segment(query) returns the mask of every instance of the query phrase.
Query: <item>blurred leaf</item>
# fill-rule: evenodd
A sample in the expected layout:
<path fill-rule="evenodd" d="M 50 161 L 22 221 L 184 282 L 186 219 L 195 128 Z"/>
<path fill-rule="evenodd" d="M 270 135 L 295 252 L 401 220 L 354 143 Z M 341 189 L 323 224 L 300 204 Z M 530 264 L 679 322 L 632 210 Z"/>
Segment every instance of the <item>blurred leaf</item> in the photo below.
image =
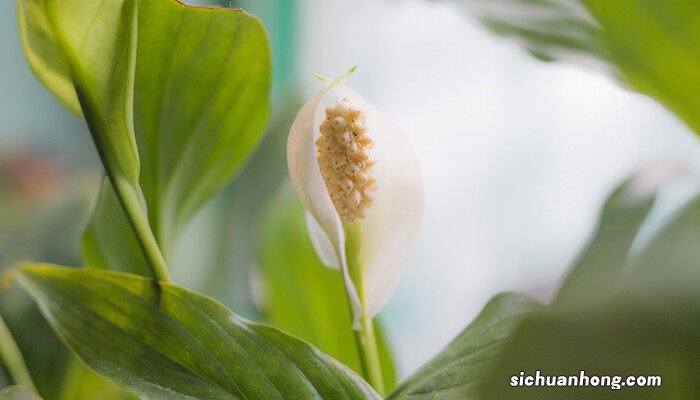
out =
<path fill-rule="evenodd" d="M 512 293 L 503 293 L 493 298 L 470 325 L 439 354 L 399 386 L 387 399 L 396 400 L 410 399 L 415 400 L 424 400 L 469 399 L 474 398 L 476 387 L 483 378 L 493 367 L 498 360 L 507 340 L 525 316 L 540 307 L 539 303 L 523 295 Z"/>
<path fill-rule="evenodd" d="M 11 386 L 0 391 L 0 400 L 42 400 L 37 394 L 30 390 L 30 389 L 18 386 Z"/>
<path fill-rule="evenodd" d="M 260 269 L 264 298 L 264 313 L 268 322 L 311 343 L 359 373 L 361 368 L 352 328 L 352 321 L 340 271 L 327 268 L 320 262 L 307 234 L 303 207 L 289 187 L 285 185 L 267 206 L 263 214 L 260 255 Z M 382 330 L 375 320 L 386 391 L 395 386 L 396 374 L 392 357 L 383 337 Z"/>
<path fill-rule="evenodd" d="M 90 367 L 144 398 L 173 399 L 201 398 L 214 399 L 273 398 L 379 399 L 378 395 L 363 381 L 350 370 L 306 343 L 271 327 L 243 320 L 209 297 L 169 284 L 163 284 L 133 275 L 97 270 L 80 270 L 44 265 L 27 265 L 16 272 L 17 278 L 32 295 L 48 319 L 66 342 Z"/>
<path fill-rule="evenodd" d="M 76 356 L 72 356 L 68 365 L 68 370 L 66 378 L 62 387 L 60 400 L 89 400 L 93 399 L 106 400 L 137 400 L 138 398 L 133 394 L 123 391 L 112 382 L 92 371 L 81 361 Z"/>
<path fill-rule="evenodd" d="M 643 248 L 628 256 L 630 239 L 637 235 L 641 219 L 647 212 L 650 202 L 649 198 L 634 202 L 620 202 L 624 189 L 629 189 L 629 184 L 612 195 L 603 213 L 599 231 L 562 290 L 560 296 L 552 307 L 533 314 L 525 319 L 504 352 L 503 361 L 481 388 L 485 400 L 530 399 L 687 399 L 700 397 L 700 385 L 696 379 L 700 374 L 700 292 L 698 288 L 700 251 L 697 244 L 700 240 L 700 198 L 695 199 Z M 604 387 L 510 387 L 510 378 L 524 371 L 526 375 L 534 375 L 538 369 L 542 375 L 578 376 L 582 370 L 588 376 L 662 376 L 662 387 L 622 387 L 619 391 Z M 609 246 L 602 245 L 607 239 Z"/>
<path fill-rule="evenodd" d="M 632 87 L 641 92 L 652 96 L 684 120 L 696 133 L 700 134 L 700 56 L 700 2 L 689 0 L 660 1 L 656 0 L 586 0 L 584 3 L 605 32 L 605 41 L 614 63 L 620 68 L 625 79 Z"/>
<path fill-rule="evenodd" d="M 259 311 L 253 300 L 251 278 L 260 264 L 259 253 L 262 239 L 259 230 L 265 209 L 280 187 L 288 178 L 286 158 L 286 146 L 288 129 L 300 106 L 297 102 L 285 98 L 288 102 L 277 108 L 271 120 L 267 131 L 259 147 L 234 182 L 218 196 L 213 221 L 209 226 L 212 230 L 209 234 L 212 248 L 213 246 L 211 265 L 201 287 L 205 287 L 207 294 L 224 301 L 239 313 L 255 320 Z M 283 96 L 276 99 L 283 100 Z"/>
<path fill-rule="evenodd" d="M 498 33 L 515 38 L 527 49 L 539 57 L 548 60 L 557 59 L 572 60 L 589 64 L 592 60 L 610 70 L 637 91 L 653 97 L 684 120 L 696 133 L 700 134 L 700 66 L 700 3 L 695 0 L 679 0 L 669 1 L 647 0 L 456 0 L 470 8 L 486 26 Z"/>
<path fill-rule="evenodd" d="M 0 387 L 5 387 L 11 385 L 12 383 L 9 377 L 7 372 L 4 369 L 2 365 L 0 365 Z"/>
<path fill-rule="evenodd" d="M 80 236 L 81 223 L 87 216 L 86 209 L 88 204 L 87 195 L 81 184 L 73 182 L 65 188 L 66 194 L 54 194 L 52 198 L 32 205 L 27 211 L 16 216 L 16 222 L 0 226 L 0 275 L 8 269 L 18 263 L 29 259 L 45 261 L 79 263 L 81 258 L 78 243 Z M 17 288 L 10 288 L 10 290 L 0 290 L 0 313 L 12 331 L 39 392 L 45 400 L 55 400 L 59 398 L 69 351 L 61 340 L 56 335 L 27 295 Z M 4 382 L 0 371 L 0 387 L 6 386 L 10 381 Z M 8 204 L 7 199 L 2 197 L 0 204 Z"/>
<path fill-rule="evenodd" d="M 679 303 L 666 302 L 654 307 L 650 299 L 643 300 L 621 295 L 602 304 L 572 310 L 552 310 L 534 315 L 526 320 L 516 333 L 503 355 L 505 360 L 482 385 L 483 399 L 517 400 L 576 399 L 693 399 L 700 395 L 697 377 L 700 372 L 698 346 L 697 303 L 692 307 L 685 307 L 684 312 L 693 316 L 680 318 Z M 662 387 L 623 387 L 620 391 L 605 387 L 510 387 L 510 378 L 522 372 L 533 376 L 538 369 L 544 375 L 578 376 L 582 370 L 588 376 L 662 376 Z"/>
<path fill-rule="evenodd" d="M 565 303 L 574 304 L 588 299 L 602 296 L 612 290 L 619 282 L 623 273 L 623 267 L 630 252 L 633 243 L 655 200 L 655 196 L 640 196 L 634 194 L 635 180 L 629 180 L 620 185 L 611 195 L 606 202 L 600 216 L 597 229 L 585 250 L 578 258 L 573 268 L 564 281 L 555 300 L 557 304 Z"/>
<path fill-rule="evenodd" d="M 468 11 L 472 13 L 488 28 L 497 34 L 517 39 L 519 44 L 535 56 L 543 60 L 563 60 L 607 68 L 608 55 L 603 40 L 603 32 L 587 14 L 584 8 L 575 0 L 451 0 L 465 6 Z"/>

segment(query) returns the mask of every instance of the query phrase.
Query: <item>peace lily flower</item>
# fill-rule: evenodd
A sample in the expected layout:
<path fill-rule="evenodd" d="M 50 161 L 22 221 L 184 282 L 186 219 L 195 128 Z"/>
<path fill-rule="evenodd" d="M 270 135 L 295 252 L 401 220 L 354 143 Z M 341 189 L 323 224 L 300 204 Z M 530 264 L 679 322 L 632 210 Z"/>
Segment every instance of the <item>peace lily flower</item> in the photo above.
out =
<path fill-rule="evenodd" d="M 293 187 L 306 208 L 308 231 L 315 249 L 323 263 L 329 267 L 341 269 L 352 308 L 355 329 L 360 329 L 360 321 L 374 317 L 390 298 L 405 268 L 410 249 L 416 240 L 424 208 L 424 190 L 418 163 L 411 146 L 397 126 L 384 114 L 342 83 L 353 72 L 354 68 L 336 81 L 325 80 L 326 85 L 301 108 L 292 125 L 288 139 L 288 166 Z"/>

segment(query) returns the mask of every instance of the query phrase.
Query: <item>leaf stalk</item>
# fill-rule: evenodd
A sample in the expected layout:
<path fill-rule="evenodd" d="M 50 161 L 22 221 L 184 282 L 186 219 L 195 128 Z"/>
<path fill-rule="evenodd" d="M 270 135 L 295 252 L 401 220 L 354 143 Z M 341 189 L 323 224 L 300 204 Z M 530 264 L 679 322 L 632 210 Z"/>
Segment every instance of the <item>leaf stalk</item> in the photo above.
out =
<path fill-rule="evenodd" d="M 0 360 L 9 373 L 12 380 L 15 384 L 29 388 L 36 392 L 36 388 L 27 367 L 21 352 L 8 327 L 0 315 Z"/>
<path fill-rule="evenodd" d="M 363 313 L 358 325 L 354 327 L 354 335 L 363 376 L 372 387 L 382 396 L 385 390 L 384 381 L 375 333 L 371 318 L 367 316 L 364 297 L 364 291 L 362 275 L 363 271 L 362 265 L 359 259 L 361 240 L 359 227 L 357 223 L 353 223 L 345 227 L 346 241 L 346 255 L 350 276 L 354 284 L 361 301 L 363 309 Z"/>

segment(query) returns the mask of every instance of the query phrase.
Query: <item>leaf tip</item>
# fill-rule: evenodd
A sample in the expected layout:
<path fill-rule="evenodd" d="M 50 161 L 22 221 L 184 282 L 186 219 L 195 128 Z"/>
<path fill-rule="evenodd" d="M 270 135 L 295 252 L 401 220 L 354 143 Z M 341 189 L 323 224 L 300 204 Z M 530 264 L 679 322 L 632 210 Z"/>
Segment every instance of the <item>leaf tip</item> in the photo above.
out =
<path fill-rule="evenodd" d="M 0 290 L 8 290 L 11 286 L 14 280 L 18 280 L 22 286 L 27 287 L 27 279 L 37 278 L 42 272 L 54 267 L 49 264 L 45 264 L 28 262 L 24 262 L 13 267 L 0 276 Z"/>
<path fill-rule="evenodd" d="M 30 269 L 34 264 L 28 262 L 22 263 L 15 266 L 11 268 L 5 272 L 0 276 L 0 291 L 8 291 L 10 288 L 12 283 L 16 276 L 20 274 L 25 270 Z"/>

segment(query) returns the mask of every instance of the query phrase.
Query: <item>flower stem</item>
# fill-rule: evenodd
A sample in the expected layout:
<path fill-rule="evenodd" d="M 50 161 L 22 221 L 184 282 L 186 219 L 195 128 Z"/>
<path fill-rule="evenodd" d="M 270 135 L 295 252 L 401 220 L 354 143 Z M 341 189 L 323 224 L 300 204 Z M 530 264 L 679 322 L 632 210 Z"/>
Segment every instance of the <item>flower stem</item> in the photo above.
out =
<path fill-rule="evenodd" d="M 30 375 L 20 350 L 10 331 L 0 315 L 0 360 L 5 367 L 9 374 L 15 384 L 23 386 L 36 391 L 34 383 Z"/>
<path fill-rule="evenodd" d="M 355 340 L 357 344 L 360 361 L 365 377 L 370 385 L 372 385 L 379 394 L 383 395 L 385 390 L 384 385 L 384 381 L 382 371 L 374 329 L 371 319 L 363 316 L 360 322 L 360 330 L 354 330 Z"/>
<path fill-rule="evenodd" d="M 155 237 L 150 227 L 148 219 L 140 203 L 139 197 L 133 186 L 124 180 L 116 179 L 110 176 L 110 180 L 121 205 L 124 211 L 140 246 L 149 265 L 153 278 L 159 281 L 170 282 L 170 277 L 165 260 Z"/>
<path fill-rule="evenodd" d="M 364 310 L 358 325 L 354 327 L 354 334 L 363 375 L 368 382 L 380 395 L 384 395 L 384 381 L 372 319 L 368 317 Z M 362 267 L 359 257 L 361 241 L 359 226 L 355 223 L 345 227 L 346 241 L 346 255 L 350 276 L 354 284 L 363 307 L 365 310 L 364 292 L 362 274 Z"/>

